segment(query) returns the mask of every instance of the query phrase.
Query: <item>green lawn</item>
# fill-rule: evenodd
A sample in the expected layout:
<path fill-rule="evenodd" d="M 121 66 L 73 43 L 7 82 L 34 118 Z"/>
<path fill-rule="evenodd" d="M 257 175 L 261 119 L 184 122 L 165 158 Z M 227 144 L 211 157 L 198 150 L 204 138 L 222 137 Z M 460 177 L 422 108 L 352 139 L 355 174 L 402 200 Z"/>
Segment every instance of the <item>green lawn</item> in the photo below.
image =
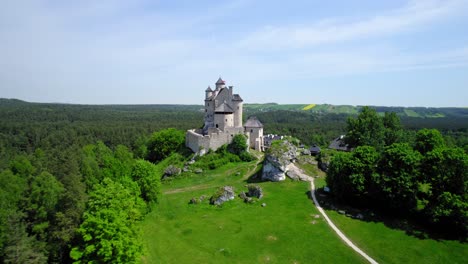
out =
<path fill-rule="evenodd" d="M 359 247 L 379 262 L 382 263 L 467 263 L 468 255 L 468 244 L 455 241 L 424 239 L 420 239 L 406 234 L 401 230 L 392 229 L 386 226 L 381 222 L 368 222 L 354 219 L 341 215 L 334 211 L 330 210 L 326 212 L 338 228 L 339 228 Z"/>
<path fill-rule="evenodd" d="M 220 186 L 229 185 L 236 187 L 236 193 L 246 190 L 246 178 L 261 169 L 261 165 L 254 170 L 256 161 L 248 163 L 228 164 L 215 170 L 176 179 L 163 185 L 163 194 L 160 202 L 146 218 L 142 225 L 146 253 L 142 263 L 365 263 L 363 259 L 346 246 L 326 224 L 320 216 L 317 220 L 314 216 L 319 214 L 308 197 L 309 183 L 287 181 L 278 183 L 257 183 L 264 189 L 265 197 L 255 204 L 245 204 L 238 198 L 220 207 L 215 207 L 208 204 L 208 199 Z M 465 263 L 468 255 L 468 245 L 455 241 L 438 241 L 430 239 L 423 240 L 407 235 L 403 231 L 390 228 L 379 222 L 368 222 L 352 219 L 328 209 L 328 214 L 338 227 L 358 246 L 380 263 Z M 202 204 L 188 205 L 189 199 L 204 195 L 208 198 Z M 325 177 L 315 178 L 315 183 L 318 188 L 325 186 Z M 306 171 L 314 171 L 310 166 L 305 166 Z M 266 203 L 266 207 L 262 207 L 260 203 Z"/>
<path fill-rule="evenodd" d="M 166 194 L 162 196 L 160 203 L 154 207 L 143 223 L 143 235 L 147 254 L 143 259 L 143 263 L 364 263 L 363 259 L 342 243 L 321 218 L 314 218 L 317 212 L 307 195 L 309 183 L 287 181 L 279 183 L 259 183 L 266 196 L 255 204 L 246 204 L 238 198 L 220 207 L 210 206 L 207 201 L 197 205 L 188 205 L 190 198 L 205 195 L 209 197 L 215 192 L 217 187 L 229 184 L 236 187 L 236 192 L 246 191 L 243 173 L 252 169 L 256 163 L 247 164 L 229 164 L 215 171 L 192 177 L 172 181 L 170 186 L 163 187 Z M 183 189 L 191 186 L 194 182 L 203 189 Z M 181 192 L 169 193 L 175 189 L 183 190 Z M 266 203 L 266 207 L 262 207 L 260 203 Z M 242 173 L 237 176 L 237 170 Z"/>

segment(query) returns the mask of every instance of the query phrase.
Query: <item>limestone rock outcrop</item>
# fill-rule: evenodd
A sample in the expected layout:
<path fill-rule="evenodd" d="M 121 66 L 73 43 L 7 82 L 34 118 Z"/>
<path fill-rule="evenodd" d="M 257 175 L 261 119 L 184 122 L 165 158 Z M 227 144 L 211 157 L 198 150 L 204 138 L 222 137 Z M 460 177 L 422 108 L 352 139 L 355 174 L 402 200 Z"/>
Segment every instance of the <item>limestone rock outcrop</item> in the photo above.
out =
<path fill-rule="evenodd" d="M 225 186 L 218 189 L 218 190 L 210 199 L 210 204 L 215 205 L 220 205 L 226 202 L 234 199 L 235 197 L 234 187 L 230 186 Z"/>
<path fill-rule="evenodd" d="M 274 181 L 272 182 L 282 181 L 286 179 L 286 173 L 288 169 L 288 165 L 295 161 L 297 153 L 297 147 L 288 141 L 286 140 L 282 140 L 274 143 L 267 151 L 264 163 L 261 179 L 267 181 Z"/>

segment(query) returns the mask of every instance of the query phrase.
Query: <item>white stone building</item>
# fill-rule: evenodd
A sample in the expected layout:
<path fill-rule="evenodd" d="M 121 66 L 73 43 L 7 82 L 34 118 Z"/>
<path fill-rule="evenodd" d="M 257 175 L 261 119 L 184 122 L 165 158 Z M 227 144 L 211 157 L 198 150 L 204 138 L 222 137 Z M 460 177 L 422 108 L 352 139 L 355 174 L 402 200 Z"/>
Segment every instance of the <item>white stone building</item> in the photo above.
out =
<path fill-rule="evenodd" d="M 243 109 L 243 99 L 237 94 L 233 94 L 233 86 L 226 87 L 225 81 L 219 78 L 213 91 L 209 86 L 205 92 L 205 110 L 204 125 L 202 129 L 196 129 L 188 130 L 186 136 L 186 146 L 196 152 L 202 153 L 210 149 L 215 150 L 225 144 L 231 143 L 234 136 L 238 134 L 245 134 L 248 138 L 249 146 L 254 149 L 263 151 L 263 125 L 255 118 L 250 118 L 243 127 L 242 125 Z"/>

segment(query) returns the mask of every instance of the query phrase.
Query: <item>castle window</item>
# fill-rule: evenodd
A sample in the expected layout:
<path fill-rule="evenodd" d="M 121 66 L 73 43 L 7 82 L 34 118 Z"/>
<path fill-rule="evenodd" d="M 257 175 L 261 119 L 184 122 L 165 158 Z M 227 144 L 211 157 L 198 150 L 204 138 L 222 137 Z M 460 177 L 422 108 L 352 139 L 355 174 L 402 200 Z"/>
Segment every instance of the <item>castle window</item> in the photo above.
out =
<path fill-rule="evenodd" d="M 225 119 L 226 122 L 229 120 Z"/>
<path fill-rule="evenodd" d="M 207 112 L 207 109 L 205 109 L 205 112 Z"/>
<path fill-rule="evenodd" d="M 251 133 L 253 133 L 253 129 L 251 129 Z"/>
<path fill-rule="evenodd" d="M 239 106 L 237 108 L 239 111 Z"/>
<path fill-rule="evenodd" d="M 218 128 L 218 124 L 216 124 L 216 128 Z"/>

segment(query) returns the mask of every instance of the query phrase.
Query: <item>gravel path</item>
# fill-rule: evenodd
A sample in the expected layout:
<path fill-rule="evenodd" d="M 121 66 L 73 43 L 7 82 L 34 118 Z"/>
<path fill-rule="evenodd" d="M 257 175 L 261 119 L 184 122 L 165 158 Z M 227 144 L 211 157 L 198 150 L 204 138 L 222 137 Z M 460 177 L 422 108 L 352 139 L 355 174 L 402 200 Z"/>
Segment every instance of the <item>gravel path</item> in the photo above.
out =
<path fill-rule="evenodd" d="M 354 244 L 350 239 L 346 237 L 342 231 L 338 229 L 334 223 L 329 218 L 326 213 L 320 205 L 316 197 L 315 192 L 315 188 L 314 181 L 313 177 L 311 177 L 305 174 L 298 168 L 294 165 L 292 167 L 297 173 L 302 174 L 302 177 L 307 178 L 310 183 L 311 187 L 311 192 L 313 201 L 315 205 L 318 210 L 322 215 L 328 224 L 346 244 L 359 254 L 365 258 L 368 262 L 374 264 L 378 264 L 378 262 L 372 258 Z"/>

